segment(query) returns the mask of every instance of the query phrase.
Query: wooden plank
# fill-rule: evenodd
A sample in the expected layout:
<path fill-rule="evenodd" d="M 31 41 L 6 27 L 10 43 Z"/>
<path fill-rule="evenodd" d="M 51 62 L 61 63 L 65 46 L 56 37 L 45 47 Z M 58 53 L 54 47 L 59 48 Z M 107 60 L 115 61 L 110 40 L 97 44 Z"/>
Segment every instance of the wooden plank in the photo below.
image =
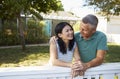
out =
<path fill-rule="evenodd" d="M 0 68 L 0 79 L 71 79 L 71 74 L 70 76 L 71 69 L 69 68 L 63 67 L 53 66 L 49 67 L 51 66 L 38 66 L 34 67 L 23 67 L 7 68 Z M 118 79 L 120 79 L 120 63 L 105 63 L 101 65 L 96 67 L 91 68 L 86 71 L 84 76 L 79 76 L 73 79 L 90 79 L 92 78 L 99 79 L 99 75 L 100 77 L 100 79 L 114 79 L 116 74 L 117 77 L 118 75 Z"/>
<path fill-rule="evenodd" d="M 100 79 L 114 79 L 115 74 L 104 74 L 100 76 Z"/>
<path fill-rule="evenodd" d="M 120 79 L 120 73 L 117 74 L 118 78 L 119 79 Z"/>

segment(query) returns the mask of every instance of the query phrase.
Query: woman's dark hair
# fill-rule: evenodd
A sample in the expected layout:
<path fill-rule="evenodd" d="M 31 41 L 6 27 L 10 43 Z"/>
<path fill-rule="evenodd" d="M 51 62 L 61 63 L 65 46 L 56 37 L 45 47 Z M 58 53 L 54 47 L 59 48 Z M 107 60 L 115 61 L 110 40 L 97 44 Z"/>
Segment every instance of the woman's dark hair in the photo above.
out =
<path fill-rule="evenodd" d="M 64 42 L 58 35 L 60 32 L 61 34 L 63 29 L 66 25 L 70 26 L 73 31 L 74 31 L 72 27 L 69 23 L 65 22 L 60 22 L 60 23 L 56 25 L 55 29 L 55 33 L 58 38 L 57 41 L 60 48 L 60 52 L 61 50 L 62 54 L 66 54 L 67 48 Z M 68 50 L 72 50 L 72 49 L 74 45 L 74 35 L 72 40 L 70 40 L 68 48 Z"/>

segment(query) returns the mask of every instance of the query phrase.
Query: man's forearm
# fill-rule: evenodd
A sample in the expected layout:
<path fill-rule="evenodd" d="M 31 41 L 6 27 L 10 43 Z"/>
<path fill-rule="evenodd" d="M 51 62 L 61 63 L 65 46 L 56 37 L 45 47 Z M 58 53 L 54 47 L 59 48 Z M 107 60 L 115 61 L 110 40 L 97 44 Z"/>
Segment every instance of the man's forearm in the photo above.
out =
<path fill-rule="evenodd" d="M 97 66 L 103 63 L 103 58 L 96 58 L 87 63 L 85 63 L 87 67 L 87 68 L 91 68 L 92 67 Z"/>

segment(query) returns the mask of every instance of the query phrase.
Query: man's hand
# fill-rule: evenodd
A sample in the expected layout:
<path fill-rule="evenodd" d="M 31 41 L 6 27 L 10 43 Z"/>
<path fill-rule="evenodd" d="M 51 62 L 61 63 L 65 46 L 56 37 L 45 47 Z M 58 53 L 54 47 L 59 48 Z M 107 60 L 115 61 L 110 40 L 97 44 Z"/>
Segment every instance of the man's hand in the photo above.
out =
<path fill-rule="evenodd" d="M 75 61 L 71 68 L 73 68 L 71 70 L 72 78 L 73 78 L 79 75 L 82 76 L 84 75 L 83 69 L 84 69 L 83 63 L 80 61 Z"/>
<path fill-rule="evenodd" d="M 75 61 L 73 65 L 72 66 L 72 77 L 74 77 L 79 76 L 77 75 L 83 76 L 85 72 L 89 67 L 88 68 L 88 64 L 84 63 L 83 63 L 80 61 Z"/>
<path fill-rule="evenodd" d="M 83 70 L 84 68 L 84 66 L 82 62 L 80 61 L 75 61 L 73 65 L 72 66 L 72 70 L 76 71 L 79 70 Z"/>
<path fill-rule="evenodd" d="M 50 39 L 50 43 L 53 42 L 55 43 L 56 37 L 54 36 L 53 35 Z"/>

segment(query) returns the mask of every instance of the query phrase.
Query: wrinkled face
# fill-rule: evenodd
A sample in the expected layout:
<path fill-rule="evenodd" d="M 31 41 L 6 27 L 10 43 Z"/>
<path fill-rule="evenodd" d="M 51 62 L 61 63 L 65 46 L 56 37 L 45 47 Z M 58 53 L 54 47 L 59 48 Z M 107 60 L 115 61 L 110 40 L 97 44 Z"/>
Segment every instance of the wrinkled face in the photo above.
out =
<path fill-rule="evenodd" d="M 91 37 L 92 35 L 96 30 L 96 29 L 91 26 L 92 25 L 88 23 L 86 24 L 82 22 L 81 21 L 80 28 L 80 32 L 84 39 L 87 39 Z"/>
<path fill-rule="evenodd" d="M 63 28 L 62 33 L 57 34 L 60 36 L 58 37 L 60 37 L 64 40 L 72 40 L 73 39 L 73 35 L 74 33 L 71 27 L 67 25 Z"/>

